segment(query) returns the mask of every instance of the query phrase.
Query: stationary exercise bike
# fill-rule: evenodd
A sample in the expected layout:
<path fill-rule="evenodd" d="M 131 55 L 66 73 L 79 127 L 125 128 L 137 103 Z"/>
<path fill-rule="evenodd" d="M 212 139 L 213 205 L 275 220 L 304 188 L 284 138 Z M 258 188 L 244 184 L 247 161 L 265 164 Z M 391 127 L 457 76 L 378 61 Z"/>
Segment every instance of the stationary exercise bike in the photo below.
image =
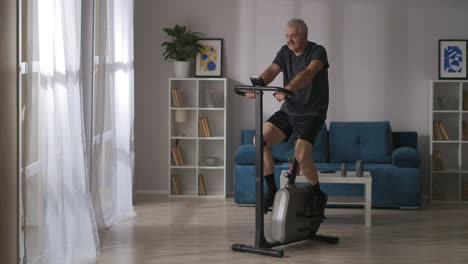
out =
<path fill-rule="evenodd" d="M 289 178 L 286 187 L 279 189 L 276 193 L 273 204 L 272 211 L 272 243 L 266 240 L 264 232 L 264 206 L 263 196 L 264 192 L 263 187 L 263 147 L 265 143 L 263 140 L 263 122 L 262 118 L 263 102 L 263 92 L 268 91 L 285 93 L 288 96 L 294 96 L 294 93 L 286 89 L 279 87 L 266 86 L 262 78 L 258 76 L 250 76 L 253 86 L 237 85 L 234 88 L 235 93 L 244 97 L 246 91 L 254 91 L 256 96 L 255 99 L 256 132 L 255 141 L 256 163 L 256 206 L 255 211 L 256 215 L 255 245 L 251 246 L 242 244 L 233 244 L 230 248 L 234 251 L 244 252 L 277 257 L 282 257 L 285 251 L 273 248 L 302 240 L 309 240 L 311 239 L 323 241 L 331 244 L 337 244 L 340 238 L 333 236 L 328 236 L 316 234 L 325 217 L 322 216 L 311 217 L 310 210 L 311 197 L 313 197 L 310 190 L 305 184 L 301 185 L 296 185 L 295 180 L 298 168 L 298 161 L 294 160 L 292 170 L 284 175 Z"/>

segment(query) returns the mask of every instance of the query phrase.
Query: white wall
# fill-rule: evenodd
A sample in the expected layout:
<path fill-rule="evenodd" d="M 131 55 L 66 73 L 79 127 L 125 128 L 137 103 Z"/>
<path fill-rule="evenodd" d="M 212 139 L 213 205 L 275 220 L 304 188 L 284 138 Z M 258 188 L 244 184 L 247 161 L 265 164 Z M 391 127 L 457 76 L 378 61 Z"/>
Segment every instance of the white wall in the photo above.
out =
<path fill-rule="evenodd" d="M 163 0 L 159 1 L 147 0 L 136 0 L 135 5 L 135 152 L 135 170 L 137 190 L 142 191 L 167 191 L 168 183 L 168 159 L 167 155 L 169 146 L 168 141 L 168 78 L 172 76 L 172 63 L 163 60 L 163 50 L 160 45 L 164 41 L 165 35 L 161 28 L 172 27 L 176 24 L 188 26 L 190 30 L 204 33 L 206 37 L 214 38 L 218 37 L 224 39 L 224 75 L 228 77 L 239 76 L 238 70 L 240 62 L 238 55 L 239 39 L 238 35 L 239 5 L 237 1 L 227 0 L 214 1 L 204 0 L 191 1 L 187 0 Z"/>
<path fill-rule="evenodd" d="M 207 37 L 219 37 L 225 39 L 224 76 L 247 84 L 249 75 L 258 74 L 270 64 L 279 48 L 284 42 L 284 25 L 289 18 L 299 17 L 305 20 L 309 27 L 309 39 L 325 46 L 328 52 L 330 64 L 330 104 L 327 121 L 367 121 L 390 120 L 393 131 L 417 131 L 419 135 L 419 145 L 423 160 L 423 192 L 428 193 L 428 99 L 429 80 L 437 78 L 437 51 L 438 39 L 449 38 L 468 39 L 468 33 L 465 28 L 468 23 L 468 1 L 456 0 L 292 0 L 161 0 L 157 1 L 137 0 L 135 18 L 136 134 L 136 173 L 139 190 L 167 190 L 167 122 L 167 78 L 172 76 L 171 64 L 163 60 L 160 44 L 164 38 L 163 27 L 170 27 L 177 23 L 187 25 L 191 30 L 203 32 Z M 239 129 L 253 127 L 253 102 L 236 96 L 231 96 L 232 113 L 230 118 L 234 133 L 230 150 L 235 149 L 239 143 Z M 265 103 L 265 116 L 278 109 L 280 105 L 267 96 Z M 282 86 L 282 78 L 278 78 L 272 85 Z"/>

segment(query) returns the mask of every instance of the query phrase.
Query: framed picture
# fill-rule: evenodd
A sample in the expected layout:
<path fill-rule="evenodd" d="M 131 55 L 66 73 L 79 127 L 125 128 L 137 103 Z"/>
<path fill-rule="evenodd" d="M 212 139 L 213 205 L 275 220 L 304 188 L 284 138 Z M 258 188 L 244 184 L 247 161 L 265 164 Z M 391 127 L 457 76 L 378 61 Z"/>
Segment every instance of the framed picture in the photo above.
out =
<path fill-rule="evenodd" d="M 222 77 L 222 65 L 223 39 L 200 39 L 199 43 L 205 48 L 201 51 L 200 51 L 196 58 L 195 69 L 195 75 L 198 77 Z"/>
<path fill-rule="evenodd" d="M 439 40 L 439 79 L 452 79 L 454 80 L 467 79 L 467 40 Z"/>

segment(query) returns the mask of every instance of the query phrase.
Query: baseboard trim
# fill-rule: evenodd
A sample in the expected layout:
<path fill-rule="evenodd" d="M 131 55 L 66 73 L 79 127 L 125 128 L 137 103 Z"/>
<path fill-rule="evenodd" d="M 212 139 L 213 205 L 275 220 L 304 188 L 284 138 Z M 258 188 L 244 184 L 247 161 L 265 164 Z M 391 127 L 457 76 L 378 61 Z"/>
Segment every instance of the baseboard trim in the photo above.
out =
<path fill-rule="evenodd" d="M 159 191 L 153 190 L 138 190 L 134 193 L 137 194 L 162 194 L 169 195 L 169 192 L 167 191 L 157 190 Z M 233 197 L 234 192 L 228 192 L 226 198 Z"/>
<path fill-rule="evenodd" d="M 402 210 L 418 210 L 422 208 L 420 207 L 405 206 L 404 206 L 399 208 Z"/>
<path fill-rule="evenodd" d="M 163 194 L 168 195 L 168 191 L 164 191 L 158 190 L 160 191 L 152 190 L 138 190 L 134 193 L 139 194 Z"/>

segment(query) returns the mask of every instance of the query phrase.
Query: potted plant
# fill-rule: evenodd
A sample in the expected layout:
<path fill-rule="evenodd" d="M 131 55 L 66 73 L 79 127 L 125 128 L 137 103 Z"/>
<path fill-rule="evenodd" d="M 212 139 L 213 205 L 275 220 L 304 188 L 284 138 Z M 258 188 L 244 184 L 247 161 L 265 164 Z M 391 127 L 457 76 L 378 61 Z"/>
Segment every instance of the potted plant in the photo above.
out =
<path fill-rule="evenodd" d="M 169 37 L 173 40 L 163 42 L 161 46 L 165 47 L 165 51 L 162 56 L 165 56 L 165 60 L 174 60 L 174 71 L 175 77 L 182 78 L 189 77 L 190 71 L 190 60 L 196 57 L 198 53 L 203 47 L 199 42 L 199 38 L 202 34 L 198 32 L 193 32 L 189 30 L 184 26 L 180 26 L 176 24 L 174 28 L 164 28 L 163 31 L 167 34 L 166 39 Z"/>

